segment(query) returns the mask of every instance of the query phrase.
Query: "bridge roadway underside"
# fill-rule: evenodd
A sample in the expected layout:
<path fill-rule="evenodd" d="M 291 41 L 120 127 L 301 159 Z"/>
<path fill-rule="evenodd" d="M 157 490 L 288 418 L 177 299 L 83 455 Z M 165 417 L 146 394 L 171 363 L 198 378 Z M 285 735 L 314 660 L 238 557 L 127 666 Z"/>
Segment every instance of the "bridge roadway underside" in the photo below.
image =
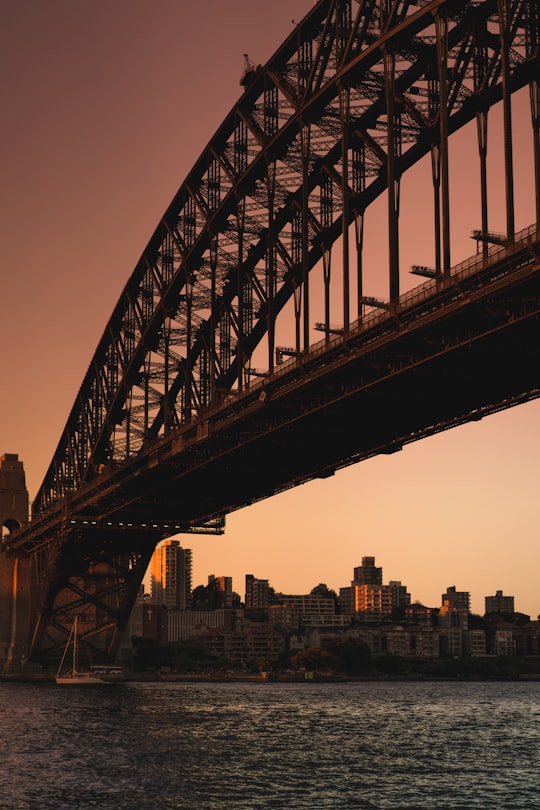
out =
<path fill-rule="evenodd" d="M 298 359 L 265 381 L 263 386 L 231 400 L 228 404 L 202 415 L 201 419 L 178 434 L 161 439 L 127 467 L 101 475 L 73 497 L 70 508 L 73 518 L 139 524 L 150 521 L 194 526 L 311 479 L 331 475 L 336 469 L 380 453 L 391 453 L 412 441 L 540 395 L 540 254 L 537 236 L 475 275 L 446 278 L 434 286 L 428 297 L 419 296 L 416 303 L 382 314 L 372 325 L 356 326 L 346 335 Z"/>

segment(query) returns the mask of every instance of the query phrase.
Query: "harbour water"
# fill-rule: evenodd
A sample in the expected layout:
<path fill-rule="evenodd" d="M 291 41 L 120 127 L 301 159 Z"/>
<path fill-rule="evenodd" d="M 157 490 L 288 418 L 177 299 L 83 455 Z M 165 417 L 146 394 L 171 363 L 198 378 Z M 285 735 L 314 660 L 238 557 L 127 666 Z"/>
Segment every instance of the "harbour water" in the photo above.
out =
<path fill-rule="evenodd" d="M 130 683 L 101 688 L 60 687 L 53 684 L 0 683 L 0 807 L 4 810 L 89 810 L 154 810 L 158 808 L 196 810 L 403 810 L 540 809 L 540 682 L 480 682 L 242 683 Z"/>

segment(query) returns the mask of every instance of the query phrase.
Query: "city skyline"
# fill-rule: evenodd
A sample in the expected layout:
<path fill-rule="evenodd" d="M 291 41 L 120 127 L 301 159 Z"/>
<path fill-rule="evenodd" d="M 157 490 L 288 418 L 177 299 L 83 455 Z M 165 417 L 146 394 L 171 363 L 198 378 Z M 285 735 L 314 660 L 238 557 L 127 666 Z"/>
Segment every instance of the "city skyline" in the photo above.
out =
<path fill-rule="evenodd" d="M 266 61 L 312 5 L 311 0 L 278 0 L 261 25 L 262 4 L 236 0 L 202 18 L 200 10 L 164 0 L 153 3 L 131 2 L 76 4 L 61 0 L 46 6 L 36 0 L 9 0 L 2 4 L 1 95 L 6 120 L 1 133 L 4 189 L 0 227 L 4 261 L 0 417 L 0 453 L 17 453 L 25 468 L 30 498 L 35 495 L 54 452 L 80 384 L 112 310 L 158 220 L 202 150 L 242 91 L 239 84 L 245 52 L 257 63 Z M 381 563 L 387 579 L 402 579 L 415 599 L 429 605 L 441 594 L 441 581 L 472 593 L 472 611 L 481 614 L 483 597 L 500 589 L 516 596 L 516 609 L 534 618 L 540 613 L 538 575 L 540 565 L 538 487 L 540 467 L 539 402 L 535 401 L 410 445 L 392 456 L 379 456 L 227 516 L 224 537 L 180 536 L 181 544 L 194 550 L 194 581 L 202 581 L 210 573 L 231 575 L 234 582 L 246 571 L 269 579 L 286 592 L 307 591 L 322 581 L 335 591 L 344 572 L 352 571 L 367 547 Z M 460 261 L 475 252 L 469 232 L 478 226 L 479 213 L 468 205 L 466 176 L 478 172 L 473 131 L 451 138 L 454 219 L 459 225 L 452 261 Z M 411 194 L 412 180 L 403 182 L 402 264 L 429 264 L 430 216 Z M 516 151 L 517 229 L 531 223 L 530 156 L 526 134 L 518 130 L 523 117 L 516 114 L 517 135 L 523 134 L 524 148 Z M 500 142 L 499 115 L 494 111 L 489 143 L 492 228 L 502 231 L 501 172 L 494 168 Z M 366 248 L 366 263 L 387 273 L 375 246 Z M 527 93 L 515 99 L 516 112 L 527 112 Z"/>
<path fill-rule="evenodd" d="M 469 611 L 481 615 L 485 614 L 485 600 L 501 598 L 513 600 L 515 612 L 530 616 L 531 622 L 539 618 L 540 608 L 534 615 L 520 609 L 519 604 L 519 594 L 510 593 L 502 588 L 494 588 L 492 592 L 481 595 L 474 594 L 454 583 L 441 586 L 439 600 L 434 603 L 427 603 L 413 593 L 403 579 L 386 577 L 384 573 L 384 566 L 381 564 L 382 572 L 382 584 L 387 585 L 391 583 L 402 585 L 409 595 L 411 604 L 419 603 L 428 608 L 440 608 L 444 598 L 450 590 L 469 593 L 472 604 L 479 605 L 481 600 L 484 609 Z M 235 579 L 226 571 L 209 573 L 204 580 L 197 581 L 192 576 L 192 590 L 200 586 L 207 586 L 210 579 L 219 578 L 230 578 L 232 582 L 232 590 L 244 602 L 246 577 L 251 575 L 257 580 L 267 581 L 270 588 L 280 595 L 307 595 L 314 588 L 321 584 L 325 585 L 339 597 L 340 589 L 349 587 L 354 582 L 354 575 L 347 583 L 343 582 L 336 587 L 332 587 L 322 579 L 314 583 L 311 587 L 304 591 L 282 589 L 262 572 L 245 572 L 242 581 L 242 586 L 238 587 L 235 583 Z M 145 578 L 145 592 L 153 599 L 150 571 L 152 563 L 149 567 L 149 572 Z M 375 555 L 362 555 L 362 564 L 366 557 L 374 557 L 376 565 L 379 561 Z M 194 567 L 196 560 L 191 553 L 190 560 L 190 568 Z M 181 542 L 181 546 L 186 553 L 193 551 Z M 359 561 L 354 567 L 356 569 L 360 565 Z M 165 545 L 170 541 L 164 541 Z"/>

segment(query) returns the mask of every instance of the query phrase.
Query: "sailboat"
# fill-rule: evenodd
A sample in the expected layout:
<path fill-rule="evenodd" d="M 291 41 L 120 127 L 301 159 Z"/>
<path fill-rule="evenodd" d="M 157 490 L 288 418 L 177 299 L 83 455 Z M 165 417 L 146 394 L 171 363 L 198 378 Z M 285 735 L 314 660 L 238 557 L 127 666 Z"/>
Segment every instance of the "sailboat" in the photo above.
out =
<path fill-rule="evenodd" d="M 56 683 L 62 685 L 92 685 L 105 684 L 106 682 L 94 673 L 86 671 L 82 671 L 78 669 L 78 639 L 77 628 L 78 618 L 76 615 L 56 676 Z M 64 661 L 71 645 L 72 647 L 72 664 L 71 669 L 66 672 L 62 672 Z"/>

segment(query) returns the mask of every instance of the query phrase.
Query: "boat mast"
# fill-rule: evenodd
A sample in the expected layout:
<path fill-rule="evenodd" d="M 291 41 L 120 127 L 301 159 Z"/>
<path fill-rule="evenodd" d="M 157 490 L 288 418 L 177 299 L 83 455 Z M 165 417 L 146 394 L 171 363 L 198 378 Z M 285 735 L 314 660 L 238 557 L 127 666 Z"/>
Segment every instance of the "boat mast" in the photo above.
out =
<path fill-rule="evenodd" d="M 75 618 L 73 629 L 73 666 L 72 664 L 73 673 L 77 673 L 77 629 L 78 615 Z"/>

